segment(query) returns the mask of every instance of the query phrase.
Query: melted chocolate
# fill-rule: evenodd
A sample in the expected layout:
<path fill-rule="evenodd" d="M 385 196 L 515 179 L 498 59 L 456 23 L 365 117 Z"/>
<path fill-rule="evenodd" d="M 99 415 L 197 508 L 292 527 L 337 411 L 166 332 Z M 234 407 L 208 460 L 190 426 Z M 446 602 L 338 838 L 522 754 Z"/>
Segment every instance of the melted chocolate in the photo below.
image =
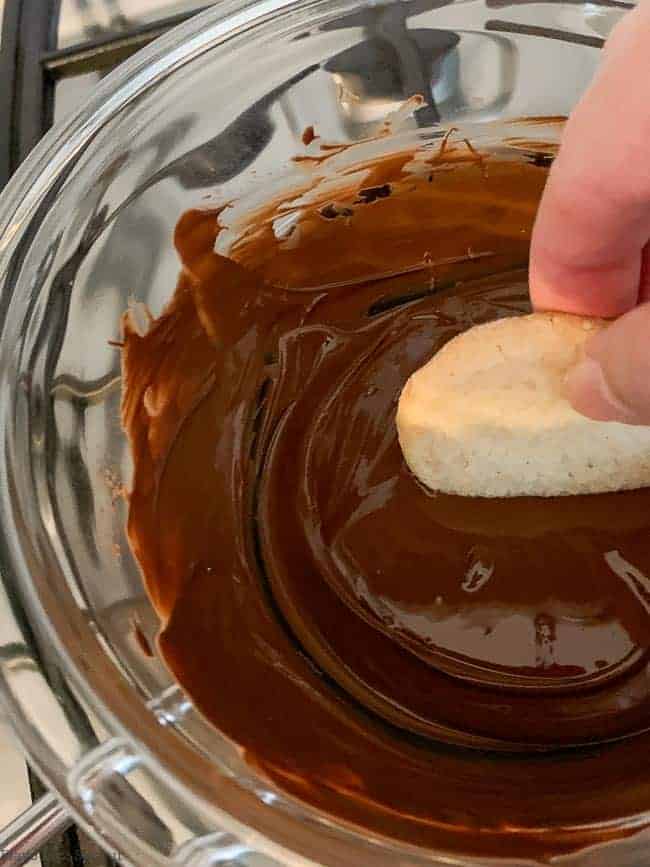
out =
<path fill-rule="evenodd" d="M 403 465 L 394 423 L 396 403 L 405 379 L 451 337 L 478 322 L 529 310 L 525 268 L 531 228 L 548 161 L 506 150 L 485 154 L 446 143 L 414 169 L 411 151 L 373 161 L 333 199 L 318 193 L 301 207 L 291 231 L 278 240 L 273 221 L 284 211 L 277 201 L 261 212 L 226 257 L 213 252 L 223 213 L 193 210 L 180 219 L 175 239 L 184 268 L 173 301 L 143 337 L 125 327 L 123 411 L 136 465 L 129 517 L 130 540 L 163 623 L 159 647 L 172 670 L 206 717 L 243 747 L 249 760 L 281 788 L 341 819 L 408 842 L 457 853 L 544 858 L 626 835 L 622 822 L 650 805 L 650 682 L 647 674 L 650 600 L 650 491 L 573 498 L 486 501 L 434 495 L 421 487 Z"/>

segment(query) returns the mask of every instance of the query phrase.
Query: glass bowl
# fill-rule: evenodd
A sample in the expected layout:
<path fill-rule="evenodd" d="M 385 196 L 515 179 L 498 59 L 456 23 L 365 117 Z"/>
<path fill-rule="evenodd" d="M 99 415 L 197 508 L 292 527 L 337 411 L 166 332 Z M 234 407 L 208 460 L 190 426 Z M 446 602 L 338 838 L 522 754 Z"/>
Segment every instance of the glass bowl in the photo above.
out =
<path fill-rule="evenodd" d="M 602 41 L 627 5 L 608 1 L 584 3 L 516 0 L 420 0 L 364 5 L 352 0 L 227 0 L 210 9 L 150 46 L 105 79 L 90 102 L 73 118 L 47 135 L 15 176 L 0 200 L 0 269 L 2 288 L 0 509 L 2 582 L 0 589 L 0 688 L 5 706 L 31 762 L 72 815 L 114 856 L 138 865 L 401 865 L 480 863 L 449 853 L 427 851 L 350 827 L 282 793 L 245 762 L 237 747 L 202 719 L 154 651 L 158 622 L 126 540 L 124 488 L 131 477 L 130 455 L 120 424 L 120 357 L 109 341 L 119 339 L 121 315 L 134 298 L 158 314 L 173 291 L 179 266 L 170 238 L 182 211 L 210 200 L 239 197 L 277 172 L 300 147 L 302 131 L 312 123 L 326 139 L 361 140 L 410 95 L 423 93 L 427 104 L 406 130 L 435 124 L 492 125 L 517 117 L 567 115 L 593 74 Z M 635 817 L 620 831 L 628 834 L 611 864 L 640 864 L 646 817 Z M 566 863 L 610 864 L 607 847 L 573 855 Z"/>

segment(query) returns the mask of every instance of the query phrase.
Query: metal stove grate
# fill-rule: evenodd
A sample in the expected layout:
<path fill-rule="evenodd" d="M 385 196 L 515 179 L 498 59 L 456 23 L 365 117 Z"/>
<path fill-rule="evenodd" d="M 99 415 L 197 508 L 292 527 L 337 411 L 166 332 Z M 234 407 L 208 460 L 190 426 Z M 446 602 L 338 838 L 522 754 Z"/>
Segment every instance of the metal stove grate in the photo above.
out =
<path fill-rule="evenodd" d="M 57 47 L 60 0 L 5 0 L 0 49 L 0 117 L 5 119 L 0 129 L 0 189 L 4 186 L 20 163 L 53 123 L 56 87 L 63 80 L 91 73 L 104 74 L 142 47 L 207 6 L 185 11 L 148 23 L 131 23 L 123 13 L 114 18 L 110 34 L 99 32 L 87 41 L 61 48 Z M 87 1 L 79 6 L 88 6 Z"/>

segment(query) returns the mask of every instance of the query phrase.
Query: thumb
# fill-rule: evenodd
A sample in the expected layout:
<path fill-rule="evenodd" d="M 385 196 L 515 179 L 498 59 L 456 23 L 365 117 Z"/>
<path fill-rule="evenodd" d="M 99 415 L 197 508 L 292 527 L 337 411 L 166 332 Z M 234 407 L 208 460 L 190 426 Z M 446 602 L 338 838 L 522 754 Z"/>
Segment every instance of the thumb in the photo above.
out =
<path fill-rule="evenodd" d="M 630 424 L 650 424 L 650 303 L 645 303 L 622 316 L 592 338 L 587 344 L 584 358 L 568 373 L 566 383 L 567 395 L 574 408 L 584 415 L 599 420 L 618 421 Z"/>

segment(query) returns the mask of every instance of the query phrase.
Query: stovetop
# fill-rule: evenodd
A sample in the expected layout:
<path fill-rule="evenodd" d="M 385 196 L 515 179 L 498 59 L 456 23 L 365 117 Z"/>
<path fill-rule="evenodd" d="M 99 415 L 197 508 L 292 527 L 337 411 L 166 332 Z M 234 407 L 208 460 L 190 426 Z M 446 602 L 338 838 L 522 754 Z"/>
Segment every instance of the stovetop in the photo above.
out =
<path fill-rule="evenodd" d="M 81 104 L 101 77 L 137 50 L 173 26 L 210 4 L 205 0 L 0 0 L 2 23 L 0 43 L 0 189 L 50 126 Z M 43 792 L 43 786 L 26 764 L 9 728 L 0 711 L 0 829 L 12 820 Z M 31 867 L 110 867 L 116 864 L 79 830 L 73 826 L 46 845 L 40 855 L 27 862 Z"/>
<path fill-rule="evenodd" d="M 205 0 L 0 0 L 2 15 L 2 33 L 0 45 L 0 116 L 3 120 L 0 130 L 0 189 L 50 125 L 82 102 L 99 79 L 126 58 L 170 28 L 211 4 Z"/>

